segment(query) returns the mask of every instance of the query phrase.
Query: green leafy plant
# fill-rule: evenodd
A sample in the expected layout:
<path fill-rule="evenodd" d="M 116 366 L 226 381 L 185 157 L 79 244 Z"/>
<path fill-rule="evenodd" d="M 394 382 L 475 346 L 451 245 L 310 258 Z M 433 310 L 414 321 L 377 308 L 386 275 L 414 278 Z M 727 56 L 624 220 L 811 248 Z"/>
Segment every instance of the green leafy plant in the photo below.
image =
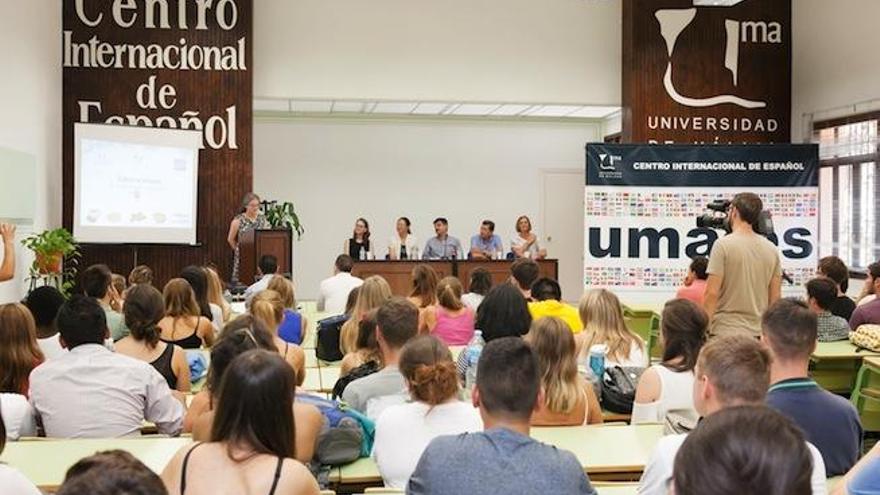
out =
<path fill-rule="evenodd" d="M 301 223 L 292 203 L 290 202 L 277 202 L 273 201 L 267 203 L 265 210 L 266 219 L 272 227 L 278 229 L 289 229 L 296 232 L 298 240 L 302 236 L 305 230 Z"/>
<path fill-rule="evenodd" d="M 53 285 L 66 295 L 72 289 L 77 272 L 78 263 L 80 254 L 79 247 L 71 233 L 61 227 L 39 233 L 34 233 L 22 240 L 22 245 L 34 253 L 35 259 L 29 270 L 30 276 L 30 284 L 32 289 L 42 282 L 42 285 Z"/>

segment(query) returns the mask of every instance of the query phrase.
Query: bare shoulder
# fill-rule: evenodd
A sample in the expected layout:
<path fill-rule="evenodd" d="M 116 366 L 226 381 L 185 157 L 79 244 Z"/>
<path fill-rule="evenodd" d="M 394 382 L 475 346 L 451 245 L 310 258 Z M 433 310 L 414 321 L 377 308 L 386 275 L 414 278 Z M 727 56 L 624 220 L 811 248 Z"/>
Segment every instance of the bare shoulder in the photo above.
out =
<path fill-rule="evenodd" d="M 294 412 L 295 420 L 298 424 L 302 421 L 307 423 L 314 423 L 318 424 L 323 422 L 323 415 L 315 405 L 298 402 L 294 402 Z"/>
<path fill-rule="evenodd" d="M 279 490 L 275 493 L 284 494 L 309 495 L 318 495 L 320 490 L 316 480 L 309 470 L 299 461 L 292 459 L 284 459 L 282 466 L 282 471 L 279 483 Z"/>
<path fill-rule="evenodd" d="M 659 375 L 654 367 L 648 367 L 643 373 L 640 378 L 638 386 L 636 391 L 635 402 L 642 403 L 649 403 L 658 400 L 660 396 L 661 383 Z"/>

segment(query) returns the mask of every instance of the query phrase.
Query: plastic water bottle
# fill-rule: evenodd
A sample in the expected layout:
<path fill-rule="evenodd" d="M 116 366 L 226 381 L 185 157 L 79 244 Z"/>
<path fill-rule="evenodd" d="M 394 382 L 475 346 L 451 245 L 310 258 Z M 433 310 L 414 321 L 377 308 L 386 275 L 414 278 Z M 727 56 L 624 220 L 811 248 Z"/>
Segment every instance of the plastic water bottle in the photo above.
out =
<path fill-rule="evenodd" d="M 411 259 L 414 260 L 419 260 L 419 252 L 418 247 L 415 247 L 415 245 L 412 249 L 412 254 Z"/>
<path fill-rule="evenodd" d="M 367 259 L 366 251 L 364 247 L 362 245 L 360 248 L 359 254 L 359 258 L 362 262 L 363 261 Z"/>
<path fill-rule="evenodd" d="M 465 384 L 467 391 L 471 392 L 476 383 L 477 373 L 477 367 L 480 355 L 485 345 L 481 330 L 475 330 L 474 335 L 464 351 L 466 353 L 465 358 L 466 369 L 465 378 L 466 376 Z"/>
<path fill-rule="evenodd" d="M 603 344 L 597 344 L 590 347 L 588 366 L 592 373 L 601 379 L 604 374 L 605 364 L 605 357 L 607 353 L 607 346 Z"/>

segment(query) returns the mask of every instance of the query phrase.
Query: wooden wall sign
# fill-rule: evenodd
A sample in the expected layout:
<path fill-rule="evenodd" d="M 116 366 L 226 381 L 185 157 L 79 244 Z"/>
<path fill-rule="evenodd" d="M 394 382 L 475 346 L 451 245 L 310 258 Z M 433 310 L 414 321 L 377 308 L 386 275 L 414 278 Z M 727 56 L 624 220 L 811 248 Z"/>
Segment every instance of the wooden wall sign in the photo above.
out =
<path fill-rule="evenodd" d="M 791 79 L 791 0 L 744 0 L 731 6 L 694 6 L 694 0 L 623 0 L 623 142 L 674 143 L 784 143 L 790 141 Z"/>
<path fill-rule="evenodd" d="M 187 264 L 215 263 L 228 280 L 233 255 L 225 240 L 229 221 L 236 212 L 243 195 L 252 188 L 252 38 L 253 0 L 64 0 L 62 44 L 63 78 L 63 225 L 72 228 L 74 177 L 74 122 L 83 122 L 202 130 L 204 147 L 200 153 L 198 198 L 198 246 L 175 246 L 85 245 L 81 265 L 104 261 L 117 273 L 127 274 L 135 262 L 151 265 L 160 284 L 175 275 Z"/>

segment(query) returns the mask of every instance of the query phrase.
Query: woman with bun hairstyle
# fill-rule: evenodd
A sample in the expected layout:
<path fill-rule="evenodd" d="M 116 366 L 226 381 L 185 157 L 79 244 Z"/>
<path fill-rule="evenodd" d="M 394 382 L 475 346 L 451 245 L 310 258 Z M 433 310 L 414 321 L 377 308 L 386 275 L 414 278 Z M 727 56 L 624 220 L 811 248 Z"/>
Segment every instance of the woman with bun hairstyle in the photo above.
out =
<path fill-rule="evenodd" d="M 131 287 L 128 293 L 124 307 L 125 323 L 131 334 L 114 344 L 116 352 L 151 364 L 165 379 L 170 389 L 189 394 L 191 386 L 190 368 L 184 350 L 175 344 L 160 341 L 161 330 L 157 325 L 166 313 L 162 294 L 150 284 L 138 284 Z"/>
<path fill-rule="evenodd" d="M 403 347 L 399 363 L 399 369 L 405 380 L 413 402 L 387 407 L 377 422 L 373 455 L 386 486 L 398 489 L 404 489 L 424 450 L 435 437 L 443 435 L 454 435 L 469 432 L 482 431 L 483 427 L 479 412 L 471 404 L 459 401 L 459 386 L 455 364 L 448 348 L 435 336 L 418 336 Z"/>

